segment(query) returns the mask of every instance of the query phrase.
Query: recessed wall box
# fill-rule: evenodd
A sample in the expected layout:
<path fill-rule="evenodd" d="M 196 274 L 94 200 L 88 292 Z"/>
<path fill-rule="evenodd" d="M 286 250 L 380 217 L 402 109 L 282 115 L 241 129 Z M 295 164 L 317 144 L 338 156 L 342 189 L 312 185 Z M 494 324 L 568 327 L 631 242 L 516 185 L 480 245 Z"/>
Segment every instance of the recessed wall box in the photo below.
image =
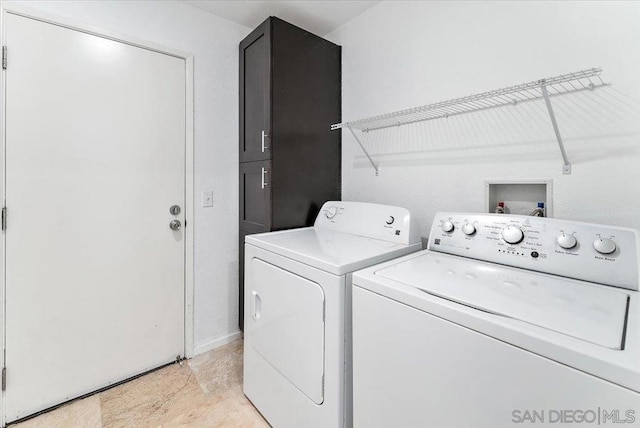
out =
<path fill-rule="evenodd" d="M 498 202 L 504 202 L 504 210 L 506 214 L 531 215 L 538 206 L 540 202 L 544 203 L 545 216 L 553 218 L 552 188 L 552 180 L 542 180 L 493 180 L 485 181 L 485 202 L 484 211 L 488 213 L 494 213 Z"/>

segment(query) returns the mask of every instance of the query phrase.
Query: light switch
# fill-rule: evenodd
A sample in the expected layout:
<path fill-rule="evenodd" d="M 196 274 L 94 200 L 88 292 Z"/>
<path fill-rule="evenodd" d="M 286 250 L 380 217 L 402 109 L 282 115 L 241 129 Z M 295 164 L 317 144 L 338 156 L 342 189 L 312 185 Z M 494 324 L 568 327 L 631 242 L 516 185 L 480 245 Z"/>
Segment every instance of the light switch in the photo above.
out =
<path fill-rule="evenodd" d="M 202 207 L 212 207 L 213 205 L 213 191 L 208 190 L 210 191 L 203 191 L 202 194 Z"/>

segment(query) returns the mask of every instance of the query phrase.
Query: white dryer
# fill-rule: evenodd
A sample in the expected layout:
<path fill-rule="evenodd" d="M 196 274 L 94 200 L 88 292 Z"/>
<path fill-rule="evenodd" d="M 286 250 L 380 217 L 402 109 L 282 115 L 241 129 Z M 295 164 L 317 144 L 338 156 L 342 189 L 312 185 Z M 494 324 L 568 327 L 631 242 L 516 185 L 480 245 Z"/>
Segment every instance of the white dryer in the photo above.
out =
<path fill-rule="evenodd" d="M 313 227 L 246 236 L 245 243 L 244 393 L 273 427 L 351 427 L 350 310 L 351 272 L 419 250 L 421 243 L 416 222 L 406 209 L 375 204 L 337 201 L 324 203 Z"/>
<path fill-rule="evenodd" d="M 476 428 L 586 426 L 640 426 L 640 317 L 638 231 L 629 229 L 527 216 L 439 213 L 433 222 L 427 250 L 353 273 L 353 407 L 355 427 L 472 427 Z"/>

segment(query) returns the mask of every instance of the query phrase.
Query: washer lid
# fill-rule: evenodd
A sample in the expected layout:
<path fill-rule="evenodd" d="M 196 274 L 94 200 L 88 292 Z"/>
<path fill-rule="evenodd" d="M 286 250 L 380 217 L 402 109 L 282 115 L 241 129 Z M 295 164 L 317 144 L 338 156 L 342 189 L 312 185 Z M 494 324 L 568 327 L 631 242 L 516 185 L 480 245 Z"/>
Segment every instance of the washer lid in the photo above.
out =
<path fill-rule="evenodd" d="M 375 275 L 404 283 L 432 295 L 500 316 L 512 318 L 612 349 L 622 349 L 625 322 L 629 296 L 621 290 L 585 282 L 482 262 L 441 254 L 427 252 L 422 256 L 376 271 Z"/>
<path fill-rule="evenodd" d="M 245 239 L 246 243 L 262 248 L 336 275 L 341 275 L 421 249 L 421 244 L 406 245 L 322 228 L 309 227 L 305 228 L 251 235 L 247 235 Z"/>

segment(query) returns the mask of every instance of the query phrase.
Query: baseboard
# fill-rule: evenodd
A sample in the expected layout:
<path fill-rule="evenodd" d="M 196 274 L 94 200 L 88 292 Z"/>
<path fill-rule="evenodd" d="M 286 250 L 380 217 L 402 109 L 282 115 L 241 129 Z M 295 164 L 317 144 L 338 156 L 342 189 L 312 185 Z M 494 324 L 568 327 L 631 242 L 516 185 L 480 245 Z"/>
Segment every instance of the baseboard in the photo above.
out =
<path fill-rule="evenodd" d="M 240 330 L 229 335 L 211 340 L 207 341 L 204 343 L 196 345 L 194 349 L 194 356 L 217 348 L 225 345 L 241 338 L 243 333 Z"/>

